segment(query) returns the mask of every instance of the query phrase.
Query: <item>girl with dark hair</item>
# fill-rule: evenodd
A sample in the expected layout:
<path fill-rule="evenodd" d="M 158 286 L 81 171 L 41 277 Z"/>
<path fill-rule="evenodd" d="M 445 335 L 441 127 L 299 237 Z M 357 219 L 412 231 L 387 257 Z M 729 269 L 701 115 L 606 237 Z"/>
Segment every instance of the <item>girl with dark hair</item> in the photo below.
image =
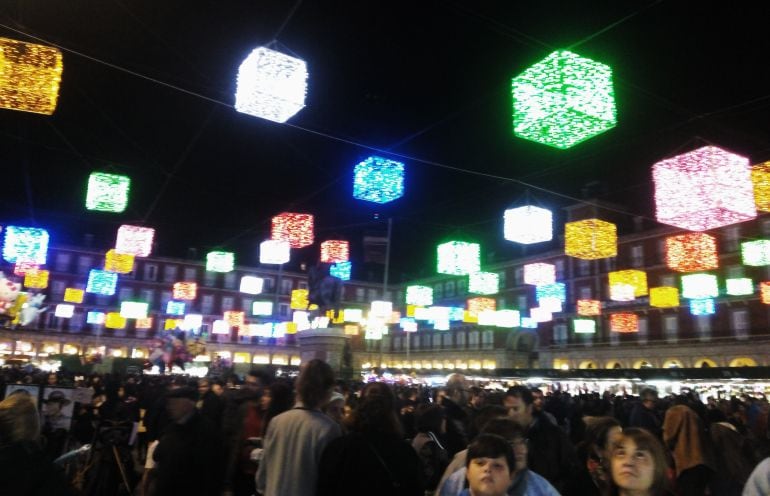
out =
<path fill-rule="evenodd" d="M 612 417 L 593 417 L 586 423 L 584 438 L 577 446 L 576 451 L 580 464 L 580 472 L 576 485 L 579 494 L 587 496 L 602 494 L 608 485 L 607 462 L 614 443 L 623 432 L 619 421 Z"/>
<path fill-rule="evenodd" d="M 667 487 L 668 483 L 667 474 L 667 459 L 662 445 L 658 439 L 646 430 L 638 428 L 629 428 L 624 430 L 621 436 L 615 443 L 612 449 L 610 463 L 610 478 L 606 494 L 612 496 L 668 496 Z"/>

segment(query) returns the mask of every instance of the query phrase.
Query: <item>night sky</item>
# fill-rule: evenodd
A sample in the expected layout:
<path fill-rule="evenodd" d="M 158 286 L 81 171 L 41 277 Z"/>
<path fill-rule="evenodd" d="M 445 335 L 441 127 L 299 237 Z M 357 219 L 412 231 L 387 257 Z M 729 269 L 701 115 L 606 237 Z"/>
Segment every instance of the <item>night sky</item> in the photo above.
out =
<path fill-rule="evenodd" d="M 94 248 L 108 250 L 121 223 L 143 224 L 157 229 L 157 256 L 185 257 L 195 247 L 201 260 L 210 249 L 235 250 L 238 264 L 256 265 L 259 243 L 269 237 L 270 217 L 283 211 L 308 212 L 316 216 L 316 240 L 349 239 L 353 250 L 354 278 L 380 277 L 363 269 L 362 235 L 384 230 L 388 217 L 393 219 L 391 282 L 433 275 L 436 243 L 451 239 L 480 240 L 484 264 L 521 255 L 521 248 L 502 239 L 502 212 L 527 200 L 556 210 L 556 231 L 563 229 L 561 208 L 586 194 L 618 204 L 631 214 L 653 219 L 651 169 L 655 161 L 711 143 L 750 157 L 752 163 L 770 160 L 770 70 L 769 5 L 765 2 L 704 3 L 675 1 L 521 2 L 388 1 L 126 0 L 0 0 L 0 36 L 34 42 L 19 31 L 66 48 L 58 108 L 52 117 L 0 109 L 0 163 L 3 171 L 0 224 L 37 225 L 49 229 L 53 243 L 81 245 L 86 234 L 92 234 Z M 613 66 L 618 110 L 618 127 L 568 150 L 558 150 L 512 136 L 510 79 L 560 47 Z M 309 73 L 307 106 L 284 125 L 237 113 L 232 107 L 238 66 L 253 48 L 271 42 L 307 61 Z M 406 196 L 383 206 L 352 200 L 352 167 L 372 153 L 406 162 Z M 125 174 L 132 178 L 131 204 L 123 215 L 87 211 L 84 206 L 86 181 L 92 170 Z M 293 252 L 291 266 L 316 263 L 317 245 Z M 548 242 L 527 252 L 553 247 Z"/>

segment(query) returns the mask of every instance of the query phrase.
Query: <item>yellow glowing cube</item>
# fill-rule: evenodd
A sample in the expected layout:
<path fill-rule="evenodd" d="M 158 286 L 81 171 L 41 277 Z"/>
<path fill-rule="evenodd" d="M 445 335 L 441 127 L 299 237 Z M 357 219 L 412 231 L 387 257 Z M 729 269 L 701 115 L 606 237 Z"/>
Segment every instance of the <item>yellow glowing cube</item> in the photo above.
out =
<path fill-rule="evenodd" d="M 62 54 L 57 48 L 0 37 L 0 107 L 9 109 L 51 115 L 54 111 L 57 103 L 59 86 L 63 69 Z"/>
<path fill-rule="evenodd" d="M 171 330 L 175 329 L 183 323 L 183 319 L 166 319 L 164 325 L 164 330 Z"/>
<path fill-rule="evenodd" d="M 84 298 L 84 290 L 80 289 L 72 288 L 66 288 L 64 294 L 63 301 L 70 303 L 82 303 Z"/>
<path fill-rule="evenodd" d="M 588 219 L 565 224 L 565 254 L 580 259 L 591 260 L 612 257 L 617 255 L 617 229 L 615 224 L 597 219 Z"/>
<path fill-rule="evenodd" d="M 286 322 L 285 325 L 285 334 L 297 334 L 298 330 L 298 326 L 296 323 L 292 322 Z"/>
<path fill-rule="evenodd" d="M 104 270 L 106 271 L 124 274 L 128 274 L 133 270 L 135 259 L 135 255 L 131 254 L 118 252 L 114 249 L 110 249 L 105 256 L 105 261 Z"/>
<path fill-rule="evenodd" d="M 768 212 L 770 212 L 770 161 L 753 166 L 751 173 L 751 179 L 753 184 L 754 196 L 757 210 Z"/>
<path fill-rule="evenodd" d="M 648 295 L 648 289 L 647 276 L 645 272 L 640 270 L 622 270 L 622 271 L 609 272 L 609 285 L 611 287 L 617 284 L 624 284 L 632 286 L 634 289 L 634 296 L 637 297 Z"/>
<path fill-rule="evenodd" d="M 475 297 L 477 298 L 471 298 L 467 300 L 468 309 L 467 309 L 471 316 L 478 317 L 479 313 L 485 310 L 496 310 L 496 300 L 491 298 Z"/>
<path fill-rule="evenodd" d="M 463 320 L 461 320 L 465 323 L 477 323 L 478 321 L 478 316 L 474 314 L 467 310 L 466 309 L 463 313 Z"/>
<path fill-rule="evenodd" d="M 359 333 L 359 327 L 360 326 L 356 325 L 349 324 L 344 326 L 344 331 L 345 335 L 358 335 Z"/>
<path fill-rule="evenodd" d="M 119 312 L 110 312 L 106 314 L 105 325 L 106 328 L 115 329 L 123 329 L 126 325 L 127 319 L 122 316 Z"/>
<path fill-rule="evenodd" d="M 49 270 L 39 270 L 31 270 L 26 273 L 24 279 L 24 286 L 28 288 L 37 289 L 44 289 L 48 287 L 49 275 Z"/>
<path fill-rule="evenodd" d="M 650 300 L 650 306 L 660 308 L 668 308 L 677 307 L 680 305 L 679 294 L 679 289 L 675 287 L 668 287 L 664 286 L 660 287 L 650 288 L 649 292 Z"/>
<path fill-rule="evenodd" d="M 580 299 L 576 301 L 577 313 L 583 316 L 596 316 L 601 315 L 601 301 L 597 300 L 587 299 Z"/>
<path fill-rule="evenodd" d="M 136 320 L 136 328 L 139 329 L 152 329 L 153 319 L 152 317 L 148 317 L 146 318 L 141 318 Z"/>
<path fill-rule="evenodd" d="M 291 291 L 290 308 L 296 310 L 304 310 L 308 309 L 309 304 L 308 299 L 308 289 L 297 289 Z"/>

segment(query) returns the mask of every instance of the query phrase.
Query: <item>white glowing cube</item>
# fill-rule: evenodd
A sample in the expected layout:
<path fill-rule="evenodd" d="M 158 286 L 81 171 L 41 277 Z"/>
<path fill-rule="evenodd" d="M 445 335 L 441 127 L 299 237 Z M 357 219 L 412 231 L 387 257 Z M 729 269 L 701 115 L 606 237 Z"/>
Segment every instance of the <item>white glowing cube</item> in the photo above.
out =
<path fill-rule="evenodd" d="M 283 264 L 289 262 L 290 258 L 290 245 L 288 241 L 272 240 L 265 240 L 260 245 L 260 263 L 265 264 Z"/>
<path fill-rule="evenodd" d="M 553 224 L 552 214 L 549 210 L 534 206 L 524 206 L 522 207 L 506 210 L 504 214 L 504 239 L 523 244 L 530 244 L 548 241 L 552 240 Z"/>
<path fill-rule="evenodd" d="M 75 306 L 71 304 L 58 304 L 55 309 L 55 317 L 64 318 L 73 318 Z"/>
<path fill-rule="evenodd" d="M 254 295 L 262 293 L 264 284 L 264 279 L 260 277 L 252 276 L 242 276 L 240 283 L 240 292 Z"/>

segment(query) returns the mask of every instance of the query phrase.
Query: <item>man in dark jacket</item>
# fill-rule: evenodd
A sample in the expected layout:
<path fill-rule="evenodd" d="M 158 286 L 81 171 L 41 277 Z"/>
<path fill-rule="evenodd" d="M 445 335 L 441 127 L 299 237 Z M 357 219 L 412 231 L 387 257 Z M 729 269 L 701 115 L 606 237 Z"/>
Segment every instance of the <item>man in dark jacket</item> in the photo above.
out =
<path fill-rule="evenodd" d="M 445 437 L 446 443 L 445 447 L 450 458 L 460 451 L 466 448 L 468 444 L 468 438 L 467 434 L 469 419 L 463 408 L 468 403 L 468 387 L 464 376 L 460 374 L 453 374 L 448 378 L 445 390 L 446 394 L 441 401 L 441 405 L 444 409 L 447 423 Z"/>
<path fill-rule="evenodd" d="M 629 419 L 629 427 L 636 427 L 643 428 L 656 435 L 659 439 L 662 438 L 662 422 L 655 409 L 655 405 L 658 397 L 657 393 L 654 389 L 646 388 L 640 392 L 640 402 L 635 405 L 632 410 Z"/>

